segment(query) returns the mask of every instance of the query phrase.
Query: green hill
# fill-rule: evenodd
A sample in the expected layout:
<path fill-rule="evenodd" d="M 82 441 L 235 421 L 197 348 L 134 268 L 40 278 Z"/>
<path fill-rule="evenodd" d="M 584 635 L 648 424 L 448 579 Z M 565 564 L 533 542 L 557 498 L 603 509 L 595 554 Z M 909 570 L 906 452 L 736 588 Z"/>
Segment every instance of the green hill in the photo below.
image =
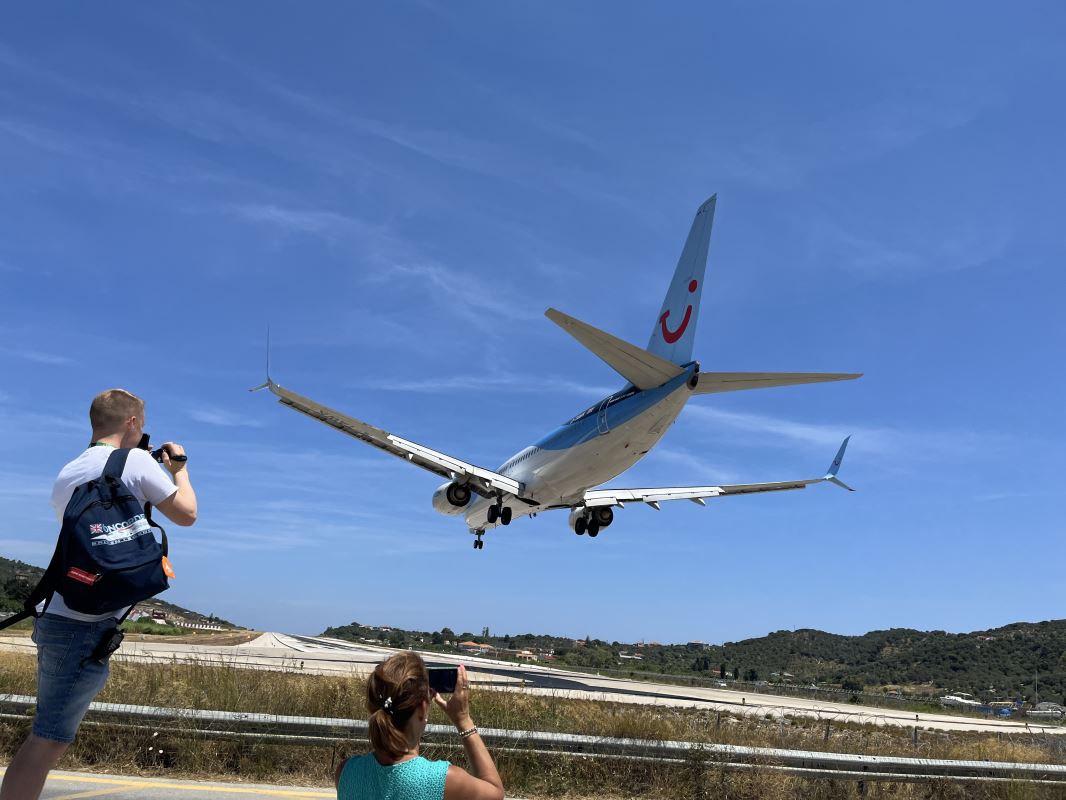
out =
<path fill-rule="evenodd" d="M 843 636 L 810 629 L 775 632 L 763 637 L 715 645 L 698 642 L 671 645 L 611 642 L 534 634 L 481 636 L 444 629 L 438 632 L 418 632 L 372 628 L 357 623 L 327 630 L 324 635 L 353 639 L 373 639 L 396 647 L 416 646 L 455 652 L 455 642 L 473 640 L 496 647 L 501 655 L 527 648 L 542 656 L 551 652 L 558 665 L 609 670 L 680 675 L 810 685 L 879 692 L 902 687 L 907 693 L 933 695 L 947 691 L 967 691 L 983 699 L 1018 698 L 1033 699 L 1038 687 L 1040 699 L 1062 702 L 1066 694 L 1066 619 L 1035 623 L 1015 623 L 997 629 L 957 634 L 900 629 L 875 631 L 859 636 Z"/>
<path fill-rule="evenodd" d="M 0 557 L 0 612 L 21 610 L 24 601 L 43 575 L 44 569 L 15 560 Z M 160 611 L 166 615 L 168 621 L 176 620 L 192 624 L 209 624 L 232 628 L 240 627 L 212 615 L 205 615 L 176 605 L 157 598 L 153 598 L 137 604 L 137 610 L 145 612 Z"/>

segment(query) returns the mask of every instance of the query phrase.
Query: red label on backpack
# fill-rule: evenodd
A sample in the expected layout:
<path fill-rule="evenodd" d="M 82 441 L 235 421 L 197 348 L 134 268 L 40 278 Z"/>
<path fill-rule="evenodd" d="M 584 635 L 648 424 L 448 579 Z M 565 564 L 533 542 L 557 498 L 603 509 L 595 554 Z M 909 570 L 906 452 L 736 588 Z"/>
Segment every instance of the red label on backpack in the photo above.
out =
<path fill-rule="evenodd" d="M 76 567 L 70 567 L 67 572 L 67 577 L 68 577 L 91 586 L 95 584 L 102 576 L 100 575 L 89 573 Z"/>

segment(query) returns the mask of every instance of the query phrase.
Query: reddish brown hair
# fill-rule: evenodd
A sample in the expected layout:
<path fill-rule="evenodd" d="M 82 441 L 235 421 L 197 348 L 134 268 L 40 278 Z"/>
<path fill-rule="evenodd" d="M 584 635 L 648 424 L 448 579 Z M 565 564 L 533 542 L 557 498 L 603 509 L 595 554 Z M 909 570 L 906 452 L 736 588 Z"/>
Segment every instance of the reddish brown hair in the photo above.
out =
<path fill-rule="evenodd" d="M 367 684 L 367 708 L 370 713 L 369 722 L 369 736 L 373 749 L 395 759 L 407 752 L 409 747 L 404 731 L 413 713 L 421 702 L 429 699 L 428 671 L 420 655 L 410 651 L 405 651 L 391 657 L 377 666 Z"/>
<path fill-rule="evenodd" d="M 143 416 L 144 404 L 140 398 L 123 389 L 116 388 L 105 391 L 96 396 L 91 403 L 89 415 L 93 433 L 100 436 L 108 436 L 121 431 L 125 422 L 131 416 Z"/>

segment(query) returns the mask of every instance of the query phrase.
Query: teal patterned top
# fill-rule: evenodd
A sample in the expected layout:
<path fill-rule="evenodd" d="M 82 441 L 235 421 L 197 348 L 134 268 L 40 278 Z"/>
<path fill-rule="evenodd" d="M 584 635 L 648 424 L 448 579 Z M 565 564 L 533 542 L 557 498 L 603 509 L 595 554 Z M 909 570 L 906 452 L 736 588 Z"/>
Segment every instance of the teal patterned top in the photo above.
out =
<path fill-rule="evenodd" d="M 443 800 L 446 776 L 450 761 L 430 761 L 421 756 L 389 766 L 382 766 L 371 752 L 363 756 L 348 759 L 341 772 L 337 790 L 338 800 Z"/>

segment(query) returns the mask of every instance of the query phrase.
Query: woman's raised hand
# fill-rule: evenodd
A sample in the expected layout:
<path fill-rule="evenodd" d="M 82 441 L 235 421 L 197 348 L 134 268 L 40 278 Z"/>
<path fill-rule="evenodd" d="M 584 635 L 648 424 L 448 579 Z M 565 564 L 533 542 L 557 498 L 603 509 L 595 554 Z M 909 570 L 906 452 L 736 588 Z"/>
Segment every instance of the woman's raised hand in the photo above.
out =
<path fill-rule="evenodd" d="M 463 665 L 459 665 L 455 691 L 450 696 L 447 701 L 438 693 L 434 693 L 433 698 L 436 705 L 441 708 L 456 727 L 460 730 L 468 729 L 474 726 L 469 713 L 469 683 L 467 673 Z"/>

